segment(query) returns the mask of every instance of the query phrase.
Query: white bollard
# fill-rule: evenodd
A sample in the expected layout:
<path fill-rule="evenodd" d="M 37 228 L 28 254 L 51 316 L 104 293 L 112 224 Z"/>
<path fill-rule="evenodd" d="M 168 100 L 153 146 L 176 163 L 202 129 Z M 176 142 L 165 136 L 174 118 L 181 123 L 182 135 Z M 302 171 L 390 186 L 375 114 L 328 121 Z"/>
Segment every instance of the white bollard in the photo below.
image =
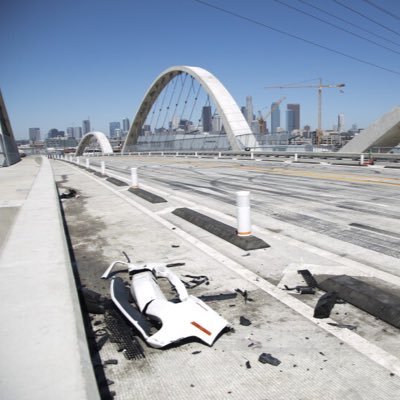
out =
<path fill-rule="evenodd" d="M 80 163 L 80 159 L 78 156 L 76 159 L 76 163 L 79 167 Z"/>
<path fill-rule="evenodd" d="M 89 169 L 90 167 L 90 162 L 89 158 L 86 158 L 86 168 Z"/>
<path fill-rule="evenodd" d="M 137 168 L 136 167 L 132 167 L 131 170 L 131 187 L 137 188 L 138 186 Z"/>
<path fill-rule="evenodd" d="M 254 159 L 254 153 L 255 152 L 251 151 L 251 157 L 249 158 Z"/>
<path fill-rule="evenodd" d="M 364 163 L 364 154 L 361 154 L 360 157 L 360 165 L 363 165 Z"/>
<path fill-rule="evenodd" d="M 294 155 L 294 161 L 297 162 L 298 160 L 298 155 L 296 152 Z"/>
<path fill-rule="evenodd" d="M 164 152 L 161 152 L 161 156 L 163 157 L 164 156 Z"/>
<path fill-rule="evenodd" d="M 252 234 L 251 229 L 250 206 L 250 191 L 240 191 L 236 192 L 237 210 L 237 232 L 238 236 L 248 236 Z"/>
<path fill-rule="evenodd" d="M 105 175 L 105 162 L 103 161 L 101 161 L 101 174 L 104 175 Z"/>
<path fill-rule="evenodd" d="M 221 158 L 221 152 L 218 153 L 218 158 Z"/>
<path fill-rule="evenodd" d="M 195 155 L 195 157 L 198 157 L 198 152 L 196 150 Z"/>
<path fill-rule="evenodd" d="M 176 156 L 180 155 L 178 154 L 180 153 L 176 152 Z"/>

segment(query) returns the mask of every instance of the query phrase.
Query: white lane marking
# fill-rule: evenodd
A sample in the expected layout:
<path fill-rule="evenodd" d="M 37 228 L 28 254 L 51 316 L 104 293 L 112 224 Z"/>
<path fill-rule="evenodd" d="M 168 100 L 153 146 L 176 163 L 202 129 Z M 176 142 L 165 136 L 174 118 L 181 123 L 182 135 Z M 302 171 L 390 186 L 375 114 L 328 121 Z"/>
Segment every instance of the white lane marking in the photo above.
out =
<path fill-rule="evenodd" d="M 390 354 L 352 331 L 329 325 L 329 323 L 335 323 L 335 321 L 329 318 L 316 321 L 313 317 L 313 309 L 301 301 L 284 292 L 261 277 L 202 242 L 138 203 L 103 182 L 81 170 L 77 170 L 82 174 L 97 182 L 101 185 L 151 218 L 167 228 L 208 255 L 212 257 L 229 269 L 261 289 L 321 328 L 340 339 L 351 347 L 367 357 L 374 362 L 395 374 L 400 376 L 400 359 Z"/>

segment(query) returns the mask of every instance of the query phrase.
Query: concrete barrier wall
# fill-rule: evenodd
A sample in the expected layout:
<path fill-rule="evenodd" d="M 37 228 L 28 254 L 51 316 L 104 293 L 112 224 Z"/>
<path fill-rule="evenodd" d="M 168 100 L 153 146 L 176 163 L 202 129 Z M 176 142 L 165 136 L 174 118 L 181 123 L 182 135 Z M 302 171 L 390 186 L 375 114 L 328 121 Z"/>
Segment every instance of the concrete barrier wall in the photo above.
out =
<path fill-rule="evenodd" d="M 0 303 L 0 347 L 0 389 L 1 397 L 5 399 L 100 399 L 89 354 L 82 318 L 60 212 L 57 192 L 51 167 L 48 158 L 42 158 L 41 168 L 8 236 L 0 257 L 0 274 L 1 280 Z"/>

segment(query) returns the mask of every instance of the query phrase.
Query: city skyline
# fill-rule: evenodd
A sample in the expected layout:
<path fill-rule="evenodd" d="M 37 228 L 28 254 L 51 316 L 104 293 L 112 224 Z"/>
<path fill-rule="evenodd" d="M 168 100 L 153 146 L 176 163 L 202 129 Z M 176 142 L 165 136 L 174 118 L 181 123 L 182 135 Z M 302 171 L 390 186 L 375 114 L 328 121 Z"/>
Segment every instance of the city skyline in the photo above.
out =
<path fill-rule="evenodd" d="M 0 68 L 0 84 L 16 139 L 28 138 L 30 127 L 41 127 L 42 134 L 54 127 L 64 130 L 78 125 L 90 115 L 91 129 L 108 133 L 108 123 L 115 120 L 116 115 L 126 116 L 132 121 L 144 95 L 156 76 L 173 65 L 195 65 L 206 69 L 216 76 L 232 95 L 239 107 L 245 104 L 245 96 L 252 96 L 255 114 L 284 95 L 287 103 L 301 103 L 302 121 L 315 129 L 317 125 L 317 89 L 265 89 L 266 86 L 311 82 L 316 83 L 320 76 L 325 84 L 346 83 L 344 94 L 335 89 L 323 91 L 322 127 L 327 130 L 337 123 L 337 114 L 345 114 L 347 127 L 356 124 L 364 128 L 399 104 L 397 94 L 400 90 L 400 73 L 397 69 L 400 53 L 400 36 L 363 19 L 332 1 L 320 5 L 324 10 L 354 23 L 355 26 L 333 21 L 359 33 L 355 25 L 361 26 L 392 41 L 374 38 L 381 46 L 362 40 L 271 0 L 263 2 L 251 0 L 245 3 L 236 1 L 210 0 L 209 4 L 232 12 L 226 13 L 195 0 L 183 2 L 175 0 L 168 2 L 151 0 L 138 6 L 135 2 L 95 0 L 80 2 L 38 0 L 34 2 L 16 0 L 2 5 L 3 23 L 0 27 L 0 43 L 3 53 Z M 354 0 L 354 7 L 393 30 L 397 28 L 397 21 L 359 0 Z M 380 5 L 396 14 L 400 14 L 400 4 L 392 0 L 383 0 Z M 321 17 L 318 12 L 294 0 L 289 3 Z M 124 62 L 118 62 L 107 54 L 124 54 Z M 109 15 L 120 15 L 117 23 L 109 24 Z M 186 51 L 170 51 L 174 43 Z M 207 29 L 197 33 L 206 19 Z M 75 30 L 69 29 L 71 20 L 75 20 Z M 65 61 L 79 58 L 79 64 Z M 167 23 L 169 34 L 162 34 Z M 125 52 L 126 48 L 132 48 L 130 54 Z"/>
<path fill-rule="evenodd" d="M 285 119 L 281 119 L 280 103 L 273 102 L 270 108 L 269 117 L 266 122 L 266 132 L 259 131 L 260 125 L 260 121 L 254 113 L 249 127 L 255 134 L 264 133 L 268 134 L 279 133 L 290 133 L 294 130 L 310 130 L 308 123 L 301 123 L 300 116 L 301 104 L 286 104 Z M 211 106 L 204 106 L 202 109 L 200 125 L 195 127 L 192 121 L 175 119 L 167 122 L 167 126 L 161 127 L 155 131 L 150 126 L 145 124 L 142 129 L 143 132 L 152 133 L 175 130 L 186 125 L 197 132 L 220 133 L 222 126 L 220 117 L 217 113 L 213 116 Z M 64 130 L 56 128 L 52 128 L 46 133 L 42 131 L 40 127 L 33 127 L 29 128 L 28 137 L 20 140 L 29 140 L 33 142 L 42 141 L 48 138 L 57 137 L 55 132 L 59 132 L 59 136 L 71 137 L 77 139 L 81 139 L 86 133 L 90 132 L 91 120 L 82 120 L 82 126 L 68 127 Z M 129 130 L 130 126 L 129 118 L 121 118 L 122 124 L 118 121 L 112 121 L 108 123 L 109 129 L 104 134 L 111 139 L 119 137 L 125 137 Z M 345 132 L 344 114 L 342 113 L 337 115 L 337 123 L 325 131 L 332 131 Z M 246 96 L 247 106 L 241 106 L 242 115 L 247 119 L 250 114 L 247 109 L 248 104 L 252 109 L 251 96 Z M 357 131 L 357 124 L 352 124 L 352 128 L 348 127 L 346 131 Z M 256 124 L 258 129 L 253 129 Z M 270 119 L 270 124 L 267 123 Z"/>

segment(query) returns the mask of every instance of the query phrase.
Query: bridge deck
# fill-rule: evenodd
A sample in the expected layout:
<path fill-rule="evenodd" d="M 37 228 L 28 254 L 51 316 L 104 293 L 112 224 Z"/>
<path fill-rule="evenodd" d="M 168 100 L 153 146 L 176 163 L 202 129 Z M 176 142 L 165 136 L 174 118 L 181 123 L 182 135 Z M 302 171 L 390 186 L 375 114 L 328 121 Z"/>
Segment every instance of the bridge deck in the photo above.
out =
<path fill-rule="evenodd" d="M 310 165 L 245 161 L 198 160 L 193 158 L 105 157 L 109 171 L 123 180 L 129 180 L 130 166 L 139 167 L 139 187 L 167 199 L 166 203 L 153 204 L 86 171 L 64 163 L 54 162 L 53 166 L 60 188 L 71 187 L 78 190 L 80 197 L 65 200 L 63 204 L 82 285 L 109 296 L 108 283 L 99 279 L 111 261 L 123 258 L 120 252 L 125 251 L 135 260 L 184 261 L 185 265 L 174 269 L 179 275 L 207 275 L 211 283 L 190 290 L 191 294 L 199 296 L 230 292 L 236 289 L 247 290 L 253 301 L 247 302 L 241 297 L 208 303 L 232 324 L 234 331 L 221 336 L 211 348 L 199 343 L 188 343 L 165 350 L 150 349 L 143 342 L 146 358 L 127 361 L 111 342 L 106 342 L 100 352 L 101 360 L 116 359 L 118 364 L 105 366 L 106 377 L 115 382 L 110 388 L 120 399 L 170 399 L 174 398 L 231 399 L 367 398 L 382 399 L 396 398 L 400 389 L 400 352 L 397 329 L 348 304 L 335 305 L 330 320 L 313 319 L 313 309 L 322 291 L 314 295 L 296 295 L 280 289 L 283 283 L 300 284 L 297 269 L 309 269 L 318 275 L 343 273 L 359 277 L 398 293 L 400 282 L 399 224 L 400 208 L 398 204 L 400 173 L 396 170 L 376 168 Z M 186 206 L 234 227 L 234 192 L 246 189 L 252 192 L 254 234 L 270 244 L 270 248 L 246 252 L 172 214 L 175 208 Z M 260 363 L 257 359 L 262 352 L 271 354 L 282 362 L 278 367 Z M 104 321 L 102 315 L 93 317 L 93 330 L 104 329 Z M 250 326 L 239 325 L 240 315 L 252 321 Z M 355 330 L 338 327 L 333 324 L 355 325 Z M 91 164 L 99 163 L 100 159 L 92 157 Z"/>

